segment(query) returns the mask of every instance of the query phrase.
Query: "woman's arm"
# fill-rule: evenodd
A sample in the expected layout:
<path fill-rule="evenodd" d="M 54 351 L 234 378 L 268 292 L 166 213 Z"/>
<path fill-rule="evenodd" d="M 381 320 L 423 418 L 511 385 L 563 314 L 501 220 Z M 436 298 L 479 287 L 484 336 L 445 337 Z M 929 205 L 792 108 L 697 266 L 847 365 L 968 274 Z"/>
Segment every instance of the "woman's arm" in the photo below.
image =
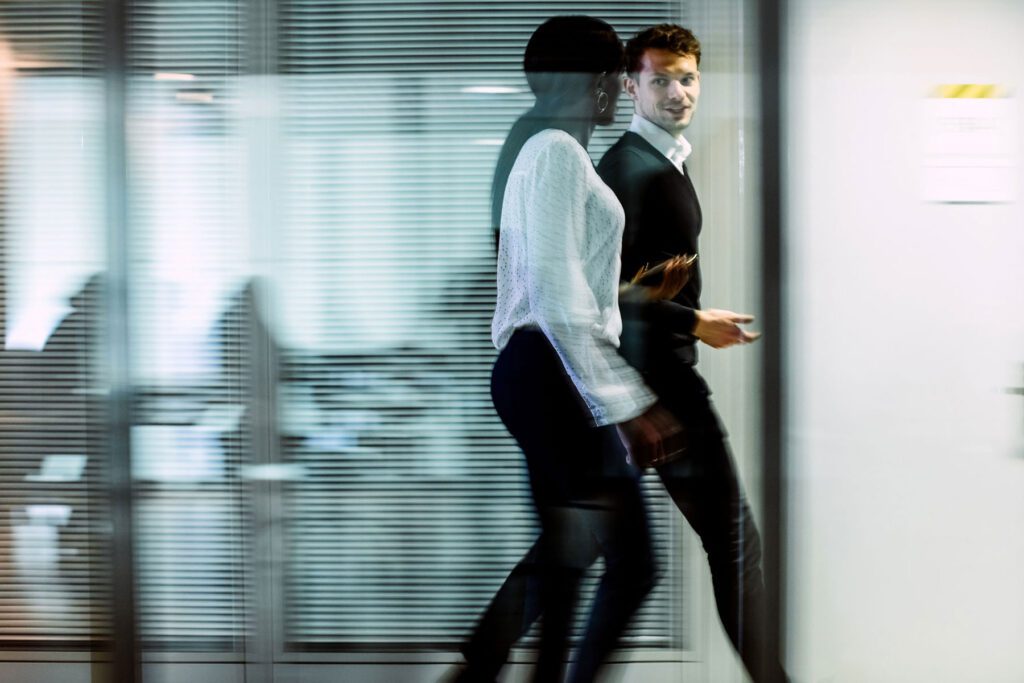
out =
<path fill-rule="evenodd" d="M 644 384 L 638 373 L 623 360 L 614 346 L 603 336 L 605 320 L 583 270 L 582 248 L 588 227 L 585 223 L 585 203 L 588 197 L 586 155 L 572 140 L 556 138 L 539 155 L 524 185 L 524 226 L 528 280 L 527 286 L 531 310 L 558 353 L 569 375 L 587 404 L 596 424 L 603 425 L 624 422 L 640 415 L 657 399 Z M 617 292 L 617 282 L 610 276 L 608 286 Z"/>

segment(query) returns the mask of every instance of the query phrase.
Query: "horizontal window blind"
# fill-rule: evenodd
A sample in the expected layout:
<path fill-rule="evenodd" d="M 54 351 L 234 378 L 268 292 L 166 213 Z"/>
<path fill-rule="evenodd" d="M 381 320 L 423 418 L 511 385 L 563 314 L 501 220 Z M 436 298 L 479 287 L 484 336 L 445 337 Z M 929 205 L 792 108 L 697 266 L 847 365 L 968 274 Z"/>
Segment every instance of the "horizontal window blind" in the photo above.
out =
<path fill-rule="evenodd" d="M 261 140 L 246 141 L 241 111 L 245 3 L 234 0 L 135 0 L 129 3 L 127 99 L 130 233 L 130 285 L 131 373 L 138 403 L 131 435 L 136 494 L 136 535 L 140 636 L 147 650 L 240 650 L 249 631 L 251 507 L 241 473 L 253 448 L 250 407 L 254 391 L 249 364 L 250 339 L 244 313 L 246 280 L 252 273 L 249 251 L 247 145 L 258 146 Z"/>
<path fill-rule="evenodd" d="M 494 247 L 489 218 L 489 190 L 497 151 L 513 120 L 533 102 L 519 68 L 526 40 L 540 21 L 557 14 L 594 14 L 607 20 L 628 36 L 640 27 L 677 17 L 675 2 L 402 2 L 388 3 L 288 0 L 280 9 L 282 192 L 283 213 L 280 254 L 281 330 L 287 346 L 308 351 L 291 367 L 293 386 L 282 409 L 305 430 L 281 456 L 306 474 L 284 487 L 286 646 L 307 650 L 453 647 L 467 633 L 505 576 L 535 539 L 536 527 L 521 454 L 495 415 L 489 395 L 489 374 L 495 355 L 488 334 L 494 299 Z M 684 643 L 679 545 L 673 534 L 677 514 L 658 487 L 648 482 L 658 544 L 668 570 L 626 637 L 630 646 L 681 647 Z M 591 151 L 596 159 L 628 123 L 628 106 L 621 110 L 616 128 L 596 134 Z"/>
<path fill-rule="evenodd" d="M 109 543 L 104 464 L 106 418 L 99 344 L 103 330 L 101 273 L 104 264 L 103 179 L 103 84 L 101 76 L 101 3 L 59 1 L 49 2 L 0 2 L 0 317 L 4 331 L 0 362 L 0 647 L 16 649 L 86 647 L 109 638 Z"/>
<path fill-rule="evenodd" d="M 464 637 L 498 586 L 537 535 L 523 458 L 493 411 L 487 386 L 495 355 L 488 332 L 494 301 L 494 248 L 489 217 L 490 180 L 499 147 L 512 122 L 532 102 L 519 68 L 525 42 L 538 23 L 557 13 L 602 16 L 627 36 L 644 25 L 680 18 L 676 2 L 363 2 L 359 0 L 135 0 L 129 3 L 127 92 L 130 371 L 135 397 L 131 441 L 136 490 L 136 541 L 140 630 L 146 649 L 237 651 L 261 627 L 283 636 L 282 648 L 303 651 L 449 649 Z M 103 484 L 104 368 L 94 358 L 105 272 L 101 2 L 0 2 L 3 69 L 1 297 L 6 347 L 0 361 L 0 641 L 35 647 L 87 643 L 107 636 L 107 514 Z M 677 514 L 654 480 L 645 482 L 666 572 L 627 635 L 626 646 L 688 647 Z M 625 105 L 614 129 L 597 131 L 590 151 L 597 160 L 629 121 Z M 278 595 L 273 624 L 257 624 L 253 604 Z M 274 5 L 263 33 L 249 36 L 250 13 Z M 274 556 L 255 555 L 254 545 L 269 534 Z M 273 73 L 257 77 L 253 63 L 266 61 Z M 257 583 L 255 567 L 261 562 L 273 569 Z M 252 493 L 279 490 L 280 500 Z"/>

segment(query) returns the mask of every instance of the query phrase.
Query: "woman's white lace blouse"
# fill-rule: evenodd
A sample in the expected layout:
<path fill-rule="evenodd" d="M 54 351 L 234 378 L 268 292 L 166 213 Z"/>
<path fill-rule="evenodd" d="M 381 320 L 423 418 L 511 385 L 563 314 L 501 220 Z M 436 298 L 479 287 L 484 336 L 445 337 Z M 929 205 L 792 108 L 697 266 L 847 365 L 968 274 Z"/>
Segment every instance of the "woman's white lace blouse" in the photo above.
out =
<path fill-rule="evenodd" d="M 622 325 L 618 304 L 621 240 L 624 227 L 624 211 L 612 191 L 601 181 L 586 150 L 565 131 L 549 129 L 532 136 L 521 149 L 508 178 L 502 207 L 497 278 L 497 304 L 492 326 L 492 340 L 500 351 L 518 328 L 537 327 L 549 338 L 568 374 L 590 410 L 596 425 L 617 424 L 637 416 L 657 400 L 636 372 L 617 352 Z"/>

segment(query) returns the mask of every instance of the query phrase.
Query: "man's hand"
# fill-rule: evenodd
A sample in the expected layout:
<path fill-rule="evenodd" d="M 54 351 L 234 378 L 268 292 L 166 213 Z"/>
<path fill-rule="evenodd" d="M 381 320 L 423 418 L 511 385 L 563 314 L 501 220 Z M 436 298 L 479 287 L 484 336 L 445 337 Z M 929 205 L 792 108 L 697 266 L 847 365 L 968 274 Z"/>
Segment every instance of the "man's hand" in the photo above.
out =
<path fill-rule="evenodd" d="M 683 450 L 685 446 L 682 429 L 673 416 L 660 403 L 656 403 L 644 413 L 616 426 L 634 464 L 641 468 L 657 465 L 677 457 Z"/>
<path fill-rule="evenodd" d="M 744 331 L 739 325 L 753 322 L 754 316 L 747 314 L 741 314 L 725 310 L 710 309 L 696 311 L 697 321 L 693 331 L 693 335 L 713 348 L 719 349 L 754 341 L 760 337 L 762 333 Z"/>

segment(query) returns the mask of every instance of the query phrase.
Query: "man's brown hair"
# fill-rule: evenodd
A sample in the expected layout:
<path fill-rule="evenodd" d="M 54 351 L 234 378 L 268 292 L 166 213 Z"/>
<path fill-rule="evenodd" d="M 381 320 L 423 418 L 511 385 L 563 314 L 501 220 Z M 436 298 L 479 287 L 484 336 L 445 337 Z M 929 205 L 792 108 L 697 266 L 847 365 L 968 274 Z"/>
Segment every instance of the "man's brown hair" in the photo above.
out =
<path fill-rule="evenodd" d="M 701 52 L 700 42 L 690 30 L 674 24 L 662 24 L 642 30 L 626 43 L 626 72 L 633 76 L 639 73 L 644 52 L 649 49 L 663 49 L 679 55 L 691 55 L 695 58 L 698 68 L 700 64 Z"/>

